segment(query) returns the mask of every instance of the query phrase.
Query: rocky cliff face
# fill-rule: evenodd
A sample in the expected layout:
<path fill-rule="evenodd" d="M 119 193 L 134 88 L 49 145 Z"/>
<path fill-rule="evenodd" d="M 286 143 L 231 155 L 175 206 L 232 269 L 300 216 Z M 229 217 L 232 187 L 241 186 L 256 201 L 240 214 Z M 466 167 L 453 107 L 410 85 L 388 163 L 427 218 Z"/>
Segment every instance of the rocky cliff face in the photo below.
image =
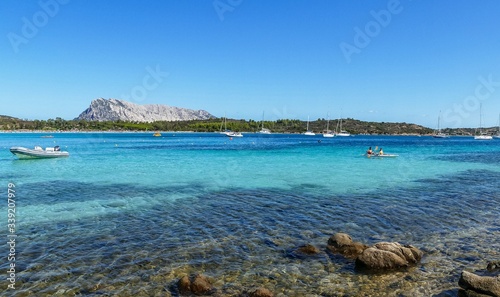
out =
<path fill-rule="evenodd" d="M 125 101 L 116 99 L 107 99 L 100 98 L 92 101 L 90 107 L 85 110 L 76 118 L 77 120 L 100 121 L 118 121 L 116 120 L 143 122 L 166 121 L 199 120 L 212 118 L 214 116 L 203 110 L 194 110 L 158 104 L 140 105 Z"/>

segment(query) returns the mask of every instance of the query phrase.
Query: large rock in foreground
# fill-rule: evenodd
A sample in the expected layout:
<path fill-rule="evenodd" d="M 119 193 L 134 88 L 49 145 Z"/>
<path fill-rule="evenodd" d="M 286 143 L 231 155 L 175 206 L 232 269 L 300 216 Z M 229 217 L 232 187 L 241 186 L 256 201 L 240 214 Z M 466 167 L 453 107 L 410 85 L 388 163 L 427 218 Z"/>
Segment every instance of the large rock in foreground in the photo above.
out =
<path fill-rule="evenodd" d="M 337 233 L 329 238 L 327 247 L 331 252 L 341 254 L 348 258 L 354 258 L 356 259 L 355 263 L 357 268 L 362 268 L 374 270 L 380 270 L 402 268 L 418 263 L 421 259 L 423 254 L 418 248 L 410 245 L 402 245 L 396 242 L 380 242 L 371 247 L 368 246 L 359 242 L 354 242 L 349 234 L 343 233 Z"/>
<path fill-rule="evenodd" d="M 379 270 L 384 269 L 391 269 L 407 267 L 420 261 L 423 254 L 420 250 L 413 246 L 409 245 L 402 245 L 396 242 L 381 242 L 364 250 L 356 259 L 356 267 Z"/>
<path fill-rule="evenodd" d="M 485 295 L 490 296 L 500 297 L 500 276 L 493 277 L 485 276 L 480 276 L 470 272 L 463 271 L 460 278 L 459 283 L 460 287 L 467 291 L 472 291 L 476 293 Z"/>
<path fill-rule="evenodd" d="M 108 100 L 101 98 L 92 101 L 90 106 L 77 117 L 76 120 L 99 121 L 124 121 L 143 122 L 166 121 L 200 120 L 213 118 L 214 116 L 203 110 L 195 110 L 170 106 L 157 104 L 141 105 L 136 104 L 122 100 L 114 99 Z"/>

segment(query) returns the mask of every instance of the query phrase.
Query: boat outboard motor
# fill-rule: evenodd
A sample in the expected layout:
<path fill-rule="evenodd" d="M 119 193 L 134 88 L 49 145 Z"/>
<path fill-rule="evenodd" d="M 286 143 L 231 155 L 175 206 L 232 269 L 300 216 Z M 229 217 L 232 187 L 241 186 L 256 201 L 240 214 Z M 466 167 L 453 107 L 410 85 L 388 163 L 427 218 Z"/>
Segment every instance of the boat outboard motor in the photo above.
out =
<path fill-rule="evenodd" d="M 54 151 L 60 151 L 60 146 L 55 146 L 54 149 Z"/>

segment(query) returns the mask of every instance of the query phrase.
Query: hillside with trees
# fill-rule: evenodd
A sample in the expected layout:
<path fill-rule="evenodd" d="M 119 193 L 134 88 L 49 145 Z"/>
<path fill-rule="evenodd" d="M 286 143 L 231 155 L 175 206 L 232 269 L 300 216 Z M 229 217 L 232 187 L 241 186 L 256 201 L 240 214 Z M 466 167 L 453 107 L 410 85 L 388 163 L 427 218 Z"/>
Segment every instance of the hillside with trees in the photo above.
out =
<path fill-rule="evenodd" d="M 114 121 L 65 120 L 61 118 L 42 120 L 26 120 L 5 116 L 0 116 L 0 130 L 9 131 L 122 131 L 182 131 L 205 132 L 216 132 L 224 129 L 222 119 L 218 118 L 203 120 L 177 121 L 160 121 L 148 123 L 140 122 Z M 367 122 L 348 118 L 343 120 L 342 128 L 353 134 L 388 134 L 392 135 L 413 134 L 424 135 L 433 133 L 433 130 L 419 125 L 406 123 Z M 305 133 L 307 122 L 294 119 L 281 119 L 274 121 L 264 121 L 264 127 L 269 129 L 274 133 Z M 234 131 L 249 132 L 255 132 L 261 130 L 262 121 L 246 120 L 227 119 L 226 124 L 227 129 Z M 326 119 L 318 119 L 309 123 L 309 128 L 317 133 L 325 132 L 327 123 Z M 330 120 L 330 130 L 334 130 L 339 120 Z M 464 133 L 470 132 L 468 131 L 461 131 Z"/>

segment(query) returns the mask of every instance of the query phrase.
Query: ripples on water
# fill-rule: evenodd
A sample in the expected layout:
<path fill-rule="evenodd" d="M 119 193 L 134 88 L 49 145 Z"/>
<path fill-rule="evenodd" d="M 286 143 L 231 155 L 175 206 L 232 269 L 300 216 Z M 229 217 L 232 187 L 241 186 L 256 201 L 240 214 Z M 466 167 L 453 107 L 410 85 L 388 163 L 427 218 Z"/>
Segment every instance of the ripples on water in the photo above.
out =
<path fill-rule="evenodd" d="M 300 186 L 288 191 L 268 189 L 234 189 L 215 192 L 205 191 L 199 184 L 191 184 L 187 187 L 149 187 L 126 184 L 97 184 L 61 181 L 24 184 L 19 195 L 30 198 L 31 207 L 39 201 L 38 209 L 63 202 L 97 201 L 89 206 L 96 210 L 92 217 L 76 217 L 70 220 L 56 218 L 51 222 L 19 226 L 18 296 L 71 296 L 75 294 L 83 296 L 153 296 L 157 293 L 175 292 L 173 285 L 182 275 L 198 272 L 209 275 L 222 296 L 232 296 L 255 285 L 267 287 L 281 296 L 430 296 L 444 292 L 454 293 L 460 272 L 465 268 L 482 269 L 488 261 L 500 259 L 500 194 L 500 173 L 484 170 L 471 170 L 459 174 L 417 181 L 411 187 L 359 194 L 330 195 L 320 187 Z M 421 264 L 410 270 L 378 275 L 372 275 L 355 272 L 353 262 L 325 252 L 327 238 L 337 232 L 347 232 L 356 240 L 371 244 L 380 241 L 395 241 L 416 245 L 426 253 Z M 292 250 L 308 242 L 323 250 L 318 256 L 296 257 Z M 129 208 L 128 203 L 144 202 L 142 208 Z M 172 200 L 167 197 L 183 193 L 187 198 Z M 21 210 L 27 207 L 20 201 L 18 206 Z M 77 205 L 71 212 L 80 212 Z M 116 208 L 116 212 L 103 211 Z"/>
<path fill-rule="evenodd" d="M 438 160 L 443 160 L 455 162 L 466 162 L 475 163 L 496 164 L 500 164 L 500 153 L 496 152 L 482 152 L 478 153 L 477 152 L 473 153 L 461 153 L 450 155 L 445 155 L 434 158 Z"/>

